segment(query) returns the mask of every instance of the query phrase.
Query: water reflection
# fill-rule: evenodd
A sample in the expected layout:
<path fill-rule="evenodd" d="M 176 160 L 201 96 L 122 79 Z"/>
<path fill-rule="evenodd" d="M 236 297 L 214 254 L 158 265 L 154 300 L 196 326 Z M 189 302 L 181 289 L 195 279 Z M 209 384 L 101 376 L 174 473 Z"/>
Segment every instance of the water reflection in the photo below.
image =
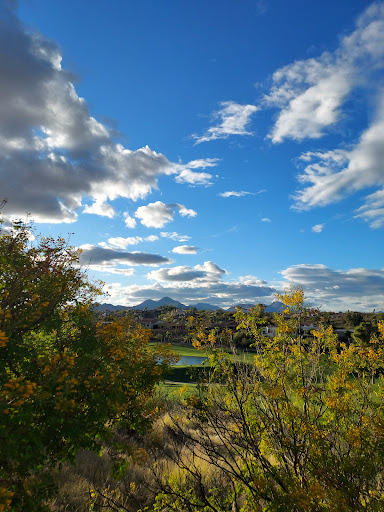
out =
<path fill-rule="evenodd" d="M 198 356 L 181 356 L 179 361 L 175 364 L 177 365 L 190 366 L 199 365 L 208 359 L 206 357 Z"/>

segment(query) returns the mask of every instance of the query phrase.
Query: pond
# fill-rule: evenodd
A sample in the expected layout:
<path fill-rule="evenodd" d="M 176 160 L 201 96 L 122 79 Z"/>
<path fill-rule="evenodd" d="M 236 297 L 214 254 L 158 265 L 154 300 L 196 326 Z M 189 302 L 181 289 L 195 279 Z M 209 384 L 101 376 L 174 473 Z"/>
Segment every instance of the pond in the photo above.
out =
<path fill-rule="evenodd" d="M 182 366 L 190 366 L 199 365 L 208 359 L 206 357 L 198 356 L 181 356 L 179 361 L 175 365 Z"/>

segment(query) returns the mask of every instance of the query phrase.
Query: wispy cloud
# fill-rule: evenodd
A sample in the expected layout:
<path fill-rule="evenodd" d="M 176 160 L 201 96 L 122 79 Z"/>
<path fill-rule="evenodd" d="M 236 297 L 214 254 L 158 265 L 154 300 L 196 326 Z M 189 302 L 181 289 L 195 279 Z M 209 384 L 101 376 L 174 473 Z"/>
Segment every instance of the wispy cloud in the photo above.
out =
<path fill-rule="evenodd" d="M 185 242 L 189 240 L 190 240 L 191 237 L 186 235 L 181 235 L 176 232 L 160 232 L 160 236 L 164 238 L 168 238 L 174 241 L 181 242 Z"/>
<path fill-rule="evenodd" d="M 192 186 L 208 186 L 213 184 L 213 180 L 214 176 L 211 174 L 206 172 L 196 171 L 196 169 L 203 169 L 215 167 L 218 165 L 219 159 L 217 158 L 209 158 L 205 159 L 197 159 L 185 164 L 180 163 L 172 165 L 172 168 L 177 175 L 175 181 L 182 184 L 186 183 Z"/>
<path fill-rule="evenodd" d="M 218 194 L 219 196 L 224 198 L 235 197 L 242 197 L 248 195 L 256 195 L 256 193 L 254 193 L 246 191 L 226 191 Z"/>
<path fill-rule="evenodd" d="M 91 265 L 90 267 L 92 271 L 100 272 L 108 274 L 112 274 L 127 277 L 134 275 L 134 269 L 128 268 L 118 268 L 114 266 L 104 265 Z"/>
<path fill-rule="evenodd" d="M 356 210 L 356 214 L 355 217 L 361 218 L 370 223 L 370 227 L 376 229 L 384 226 L 384 188 L 369 195 L 365 198 L 365 204 Z"/>
<path fill-rule="evenodd" d="M 206 186 L 212 185 L 213 181 L 212 180 L 213 176 L 211 174 L 203 172 L 196 172 L 189 169 L 184 169 L 186 170 L 181 171 L 179 175 L 174 179 L 178 183 L 185 183 L 189 184 L 193 186 L 199 185 Z"/>
<path fill-rule="evenodd" d="M 107 242 L 100 242 L 98 245 L 102 247 L 115 250 L 120 249 L 124 250 L 130 245 L 137 245 L 143 242 L 154 242 L 158 240 L 158 236 L 154 235 L 151 235 L 147 237 L 142 237 L 138 236 L 134 237 L 115 237 L 109 238 Z"/>
<path fill-rule="evenodd" d="M 306 209 L 316 206 L 323 206 L 339 200 L 357 191 L 373 186 L 384 187 L 384 143 L 384 90 L 375 120 L 371 125 L 361 136 L 354 148 L 350 150 L 337 150 L 324 152 L 306 153 L 301 157 L 302 161 L 309 162 L 306 166 L 303 173 L 299 176 L 299 180 L 305 187 L 294 195 L 295 202 L 294 208 L 301 209 Z M 384 189 L 381 189 L 365 198 L 366 204 L 359 208 L 356 215 L 371 223 L 371 227 L 380 227 L 384 220 L 382 196 Z"/>
<path fill-rule="evenodd" d="M 243 105 L 236 103 L 233 101 L 220 102 L 220 109 L 212 113 L 211 116 L 217 123 L 209 128 L 207 130 L 203 135 L 192 135 L 196 142 L 196 144 L 218 139 L 225 139 L 232 135 L 252 135 L 252 132 L 248 128 L 253 114 L 259 110 L 259 107 L 252 105 Z"/>
<path fill-rule="evenodd" d="M 298 140 L 309 138 L 319 138 L 325 133 L 325 129 L 340 120 L 342 112 L 341 108 L 353 88 L 367 86 L 372 87 L 375 81 L 372 77 L 375 70 L 381 67 L 384 56 L 384 3 L 373 3 L 358 19 L 356 29 L 351 33 L 343 38 L 338 48 L 333 52 L 325 52 L 318 58 L 313 58 L 303 61 L 297 61 L 276 71 L 273 76 L 273 85 L 269 93 L 265 95 L 262 103 L 266 106 L 272 106 L 279 107 L 280 111 L 270 137 L 275 144 L 287 138 Z"/>

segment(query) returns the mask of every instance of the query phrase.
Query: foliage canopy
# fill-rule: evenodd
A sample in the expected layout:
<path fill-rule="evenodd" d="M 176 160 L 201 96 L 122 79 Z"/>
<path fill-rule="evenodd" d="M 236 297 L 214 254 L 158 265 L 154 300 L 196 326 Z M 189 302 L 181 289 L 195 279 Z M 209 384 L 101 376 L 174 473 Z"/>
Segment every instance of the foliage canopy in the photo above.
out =
<path fill-rule="evenodd" d="M 36 238 L 31 244 L 29 227 L 22 223 L 15 223 L 12 229 L 0 232 L 0 485 L 0 511 L 43 511 L 46 500 L 53 494 L 52 470 L 60 468 L 63 462 L 72 461 L 80 448 L 100 452 L 102 440 L 111 439 L 113 428 L 118 424 L 130 429 L 143 430 L 148 425 L 153 411 L 148 405 L 148 400 L 172 357 L 167 347 L 158 352 L 148 348 L 149 332 L 127 319 L 115 322 L 97 324 L 89 307 L 95 296 L 100 293 L 97 286 L 92 285 L 78 265 L 79 251 L 62 238 Z"/>
<path fill-rule="evenodd" d="M 378 335 L 373 335 L 368 345 L 339 343 L 331 327 L 321 327 L 305 338 L 300 335 L 302 321 L 309 312 L 301 288 L 292 288 L 279 297 L 288 308 L 275 318 L 278 329 L 274 339 L 263 337 L 260 327 L 260 311 L 238 312 L 242 328 L 248 328 L 253 334 L 256 353 L 253 366 L 245 364 L 239 359 L 234 366 L 224 353 L 214 348 L 215 340 L 212 332 L 208 335 L 201 330 L 196 333 L 196 346 L 212 349 L 211 361 L 212 370 L 206 381 L 201 383 L 197 394 L 187 399 L 185 416 L 174 416 L 172 428 L 185 443 L 172 457 L 180 469 L 180 476 L 158 477 L 164 487 L 153 510 L 169 511 L 184 510 L 263 512 L 329 512 L 381 511 L 384 507 L 384 381 L 381 373 L 384 366 L 384 322 L 378 321 Z M 201 470 L 203 463 L 220 475 L 225 486 L 215 486 Z"/>

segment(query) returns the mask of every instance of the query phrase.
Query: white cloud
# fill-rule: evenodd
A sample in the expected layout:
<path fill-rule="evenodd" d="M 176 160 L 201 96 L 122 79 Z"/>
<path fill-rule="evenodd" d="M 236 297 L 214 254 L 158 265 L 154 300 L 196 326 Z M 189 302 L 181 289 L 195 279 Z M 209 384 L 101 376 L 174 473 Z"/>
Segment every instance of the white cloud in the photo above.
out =
<path fill-rule="evenodd" d="M 179 175 L 174 179 L 178 183 L 187 183 L 191 185 L 199 185 L 208 186 L 213 184 L 212 180 L 213 176 L 211 174 L 203 172 L 195 172 L 186 168 L 185 170 L 181 171 Z"/>
<path fill-rule="evenodd" d="M 262 217 L 261 222 L 271 222 L 271 219 L 269 218 L 265 218 L 267 217 L 263 218 Z"/>
<path fill-rule="evenodd" d="M 182 254 L 196 254 L 198 250 L 198 247 L 185 245 L 181 245 L 183 246 L 178 246 L 173 248 L 172 251 L 173 253 Z"/>
<path fill-rule="evenodd" d="M 205 159 L 196 159 L 186 164 L 177 164 L 177 166 L 180 170 L 187 169 L 197 169 L 201 168 L 204 169 L 210 167 L 216 167 L 221 159 L 217 158 L 207 158 Z"/>
<path fill-rule="evenodd" d="M 114 141 L 114 131 L 94 118 L 91 114 L 85 100 L 79 96 L 73 84 L 74 77 L 61 67 L 61 55 L 55 43 L 25 28 L 17 18 L 14 9 L 16 2 L 6 2 L 1 13 L 7 18 L 0 32 L 0 174 L 2 196 L 8 198 L 7 215 L 23 215 L 28 211 L 38 222 L 74 222 L 77 218 L 77 210 L 86 204 L 83 212 L 112 217 L 116 213 L 108 202 L 120 197 L 136 200 L 146 197 L 157 185 L 158 176 L 172 175 L 175 171 L 165 156 L 152 150 L 148 146 L 132 151 Z M 129 227 L 133 227 L 133 220 L 126 220 Z"/>
<path fill-rule="evenodd" d="M 306 209 L 316 206 L 323 206 L 339 200 L 348 195 L 371 186 L 384 186 L 384 169 L 383 165 L 384 159 L 384 90 L 383 97 L 375 120 L 371 125 L 361 136 L 355 147 L 350 150 L 338 150 L 323 152 L 307 152 L 300 159 L 308 163 L 303 172 L 299 177 L 299 181 L 305 186 L 302 190 L 298 191 L 294 197 L 296 201 L 294 207 L 298 209 Z M 366 205 L 357 210 L 357 215 L 368 221 L 372 221 L 373 227 L 377 227 L 380 222 L 380 205 L 381 191 L 377 192 L 366 197 Z"/>
<path fill-rule="evenodd" d="M 312 231 L 316 233 L 321 233 L 324 227 L 324 224 L 317 224 L 312 227 Z"/>
<path fill-rule="evenodd" d="M 280 112 L 270 136 L 274 143 L 280 142 L 286 138 L 301 140 L 305 138 L 318 138 L 322 136 L 326 128 L 337 123 L 341 117 L 341 108 L 352 89 L 362 86 L 372 86 L 374 81 L 372 77 L 375 70 L 381 67 L 384 56 L 384 3 L 374 3 L 358 18 L 356 30 L 342 39 L 340 45 L 333 53 L 325 52 L 317 59 L 312 58 L 304 61 L 297 61 L 276 71 L 273 76 L 273 85 L 269 94 L 264 97 L 263 103 L 267 106 L 275 106 L 279 108 Z"/>
<path fill-rule="evenodd" d="M 177 175 L 175 179 L 176 182 L 181 184 L 186 183 L 195 186 L 199 185 L 203 186 L 207 186 L 212 185 L 213 175 L 209 173 L 205 172 L 196 172 L 195 169 L 205 169 L 209 167 L 214 167 L 218 165 L 219 159 L 217 158 L 208 158 L 206 159 L 197 159 L 185 164 L 178 163 L 172 165 L 172 169 Z"/>
<path fill-rule="evenodd" d="M 224 198 L 235 197 L 242 197 L 248 195 L 256 195 L 252 193 L 247 191 L 227 191 L 225 192 L 217 194 L 219 195 L 219 196 Z"/>
<path fill-rule="evenodd" d="M 145 236 L 144 241 L 154 242 L 160 239 L 159 238 L 157 235 L 150 235 L 146 237 Z"/>
<path fill-rule="evenodd" d="M 181 242 L 185 242 L 189 240 L 190 240 L 191 237 L 186 235 L 181 235 L 176 232 L 160 232 L 160 236 L 164 238 L 168 238 L 174 241 Z"/>
<path fill-rule="evenodd" d="M 194 267 L 182 266 L 166 269 L 160 269 L 149 273 L 148 277 L 156 282 L 149 285 L 138 285 L 122 286 L 119 282 L 105 287 L 113 298 L 112 303 L 117 304 L 134 305 L 148 298 L 159 299 L 165 296 L 169 296 L 186 304 L 201 302 L 206 302 L 224 307 L 228 307 L 240 303 L 260 303 L 268 304 L 275 300 L 276 288 L 254 276 L 243 276 L 234 281 L 224 282 L 222 273 L 208 273 L 209 264 Z M 331 311 L 350 310 L 361 311 L 384 310 L 384 269 L 374 270 L 362 268 L 342 270 L 333 270 L 321 264 L 300 264 L 289 267 L 281 272 L 285 280 L 277 286 L 280 290 L 288 284 L 293 283 L 303 285 L 306 295 L 314 307 L 320 307 L 325 310 Z"/>
<path fill-rule="evenodd" d="M 231 101 L 220 102 L 220 110 L 213 112 L 212 117 L 214 121 L 218 120 L 218 124 L 209 128 L 202 136 L 195 135 L 191 136 L 196 140 L 196 144 L 217 139 L 224 139 L 232 135 L 253 135 L 248 129 L 251 120 L 251 116 L 260 108 L 253 105 L 241 105 Z"/>
<path fill-rule="evenodd" d="M 207 275 L 204 271 L 193 269 L 187 266 L 179 266 L 171 268 L 162 268 L 158 270 L 154 270 L 147 274 L 147 278 L 151 280 L 167 282 L 177 281 L 181 282 L 192 281 L 203 278 Z"/>
<path fill-rule="evenodd" d="M 177 271 L 170 280 L 169 275 L 157 275 L 157 277 L 163 277 L 168 279 L 167 281 L 157 282 L 151 285 L 138 285 L 122 286 L 119 282 L 106 286 L 106 291 L 112 296 L 112 303 L 116 304 L 135 305 L 149 298 L 155 299 L 159 299 L 165 296 L 169 296 L 186 304 L 194 304 L 198 302 L 204 302 L 213 304 L 225 308 L 241 303 L 271 303 L 275 298 L 276 289 L 265 285 L 263 281 L 255 281 L 249 284 L 234 281 L 232 282 L 223 282 L 219 280 L 202 282 L 201 278 L 197 278 L 186 281 L 177 281 Z M 193 277 L 186 273 L 186 277 Z"/>
<path fill-rule="evenodd" d="M 186 216 L 189 217 L 195 217 L 197 216 L 197 212 L 192 209 L 189 209 L 184 206 L 184 205 L 179 204 L 175 204 L 173 205 L 169 205 L 171 206 L 178 210 L 179 210 L 180 215 L 184 217 Z"/>
<path fill-rule="evenodd" d="M 136 224 L 136 220 L 132 217 L 130 216 L 128 212 L 125 212 L 124 215 L 125 220 L 125 224 L 127 228 L 135 228 L 137 223 Z"/>
<path fill-rule="evenodd" d="M 160 201 L 155 202 L 147 204 L 149 205 L 139 207 L 134 214 L 144 226 L 149 227 L 162 228 L 166 224 L 173 220 L 174 212 L 178 210 L 181 216 L 195 217 L 197 214 L 194 210 L 186 208 L 184 205 L 176 203 L 177 204 L 166 204 Z"/>
<path fill-rule="evenodd" d="M 130 245 L 136 245 L 142 242 L 153 242 L 158 240 L 158 237 L 155 235 L 151 235 L 147 237 L 142 237 L 138 236 L 134 237 L 115 237 L 109 238 L 107 242 L 100 242 L 98 245 L 104 248 L 116 250 L 114 249 L 120 249 L 124 250 Z"/>
<path fill-rule="evenodd" d="M 136 210 L 135 215 L 140 221 L 144 225 L 148 227 L 162 228 L 166 224 L 172 221 L 173 219 L 174 212 L 172 208 L 160 201 L 154 203 L 150 203 L 146 206 L 141 206 Z"/>
<path fill-rule="evenodd" d="M 312 301 L 314 306 L 321 306 L 323 309 L 336 311 L 343 310 L 368 311 L 373 309 L 384 310 L 384 269 L 375 270 L 360 268 L 345 270 L 336 270 L 328 268 L 324 265 L 320 264 L 300 264 L 289 267 L 281 272 L 287 281 L 303 285 L 305 291 L 307 295 Z"/>
<path fill-rule="evenodd" d="M 116 212 L 115 211 L 113 207 L 109 204 L 101 201 L 100 200 L 96 200 L 91 206 L 87 206 L 83 209 L 83 213 L 94 214 L 107 217 L 112 218 L 114 217 Z"/>
<path fill-rule="evenodd" d="M 219 267 L 214 263 L 210 261 L 206 261 L 203 265 L 197 265 L 193 268 L 207 273 L 207 275 L 217 275 L 217 276 L 226 274 L 227 272 L 226 270 L 222 269 Z"/>
<path fill-rule="evenodd" d="M 360 207 L 357 211 L 356 217 L 359 217 L 370 223 L 370 227 L 376 229 L 384 226 L 384 189 L 381 189 L 367 196 L 365 199 L 366 204 Z"/>
<path fill-rule="evenodd" d="M 172 281 L 184 282 L 188 281 L 193 282 L 197 285 L 200 285 L 209 282 L 221 280 L 222 276 L 226 274 L 227 272 L 219 267 L 214 263 L 210 261 L 206 261 L 203 265 L 197 265 L 193 267 L 185 266 L 179 266 L 171 268 L 162 268 L 158 270 L 154 270 L 147 274 L 148 279 L 165 282 Z"/>
<path fill-rule="evenodd" d="M 91 268 L 92 271 L 95 271 L 109 274 L 113 274 L 128 277 L 132 276 L 134 273 L 134 269 L 126 268 L 118 268 L 114 266 L 102 265 L 92 265 Z"/>

